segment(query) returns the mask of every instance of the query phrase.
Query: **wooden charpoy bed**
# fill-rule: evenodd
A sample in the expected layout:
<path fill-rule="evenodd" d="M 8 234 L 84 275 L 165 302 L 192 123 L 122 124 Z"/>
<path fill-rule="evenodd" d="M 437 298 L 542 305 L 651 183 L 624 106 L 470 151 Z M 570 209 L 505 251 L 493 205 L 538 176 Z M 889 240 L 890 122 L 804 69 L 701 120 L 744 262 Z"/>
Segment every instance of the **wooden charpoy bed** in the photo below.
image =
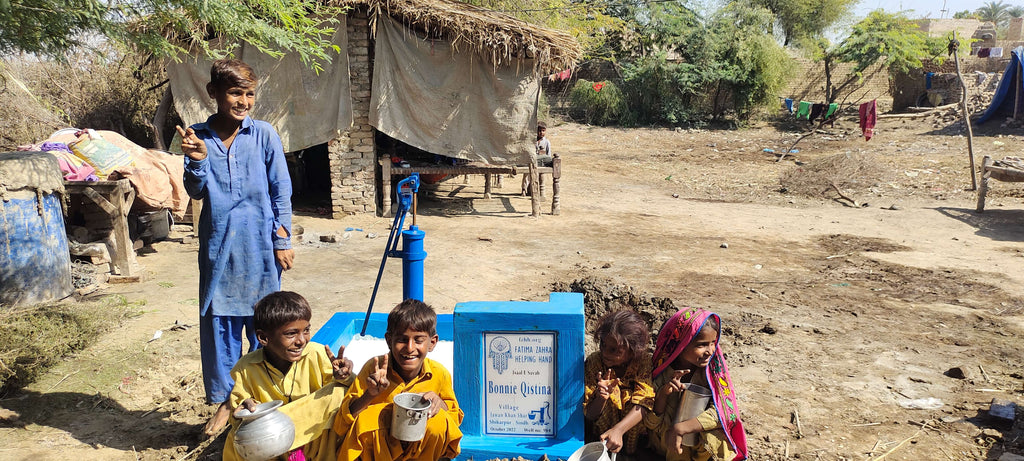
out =
<path fill-rule="evenodd" d="M 989 156 L 984 156 L 981 168 L 981 180 L 978 188 L 977 205 L 976 211 L 980 213 L 984 211 L 985 200 L 989 185 L 989 178 L 1005 182 L 1024 182 L 1024 160 L 1016 158 L 1006 158 L 1002 160 L 994 160 Z"/>
<path fill-rule="evenodd" d="M 504 174 L 516 175 L 521 173 L 535 175 L 539 179 L 534 183 L 538 185 L 538 192 L 531 194 L 532 206 L 532 213 L 535 217 L 540 214 L 541 201 L 546 195 L 543 175 L 551 175 L 551 214 L 556 215 L 560 214 L 560 190 L 561 160 L 558 154 L 554 154 L 551 167 L 503 165 L 492 165 L 471 163 L 463 165 L 435 165 L 423 166 L 411 165 L 407 167 L 393 167 L 389 157 L 381 157 L 379 162 L 381 167 L 383 185 L 382 190 L 391 192 L 392 184 L 392 176 L 408 176 L 414 173 L 422 175 L 472 175 L 483 174 L 485 181 L 483 199 L 490 199 L 492 190 L 492 177 L 499 177 Z M 391 214 L 391 194 L 386 192 L 383 196 L 382 213 L 386 216 Z"/>

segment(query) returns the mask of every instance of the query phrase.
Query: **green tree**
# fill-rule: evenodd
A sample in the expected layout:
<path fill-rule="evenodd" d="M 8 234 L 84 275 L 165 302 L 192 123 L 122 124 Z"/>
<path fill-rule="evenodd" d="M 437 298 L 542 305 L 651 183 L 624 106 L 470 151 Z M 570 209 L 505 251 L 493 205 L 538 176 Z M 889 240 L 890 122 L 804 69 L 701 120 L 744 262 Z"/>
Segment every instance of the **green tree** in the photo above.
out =
<path fill-rule="evenodd" d="M 317 0 L 254 0 L 232 1 L 190 0 L 0 0 L 0 53 L 26 52 L 57 57 L 105 39 L 160 57 L 174 57 L 194 49 L 200 50 L 210 57 L 222 57 L 244 40 L 270 55 L 281 55 L 287 52 L 297 52 L 303 61 L 315 69 L 320 67 L 319 63 L 330 60 L 332 25 L 344 9 Z M 212 42 L 208 40 L 219 35 L 224 40 Z"/>
<path fill-rule="evenodd" d="M 769 33 L 774 17 L 768 9 L 745 2 L 732 2 L 716 12 L 708 29 L 716 32 L 708 40 L 717 53 L 716 61 L 722 64 L 719 74 L 718 84 L 712 101 L 714 105 L 713 114 L 719 118 L 725 110 L 718 105 L 719 95 L 725 93 L 731 96 L 732 106 L 740 120 L 748 120 L 755 109 L 775 103 L 793 69 L 793 61 Z"/>
<path fill-rule="evenodd" d="M 859 76 L 869 67 L 877 63 L 881 64 L 889 70 L 889 74 L 904 73 L 921 68 L 923 58 L 944 56 L 946 43 L 943 39 L 929 37 L 918 29 L 918 25 L 901 13 L 888 13 L 882 10 L 874 10 L 867 17 L 853 26 L 851 33 L 840 45 L 835 54 L 838 61 L 855 63 L 853 72 Z"/>
<path fill-rule="evenodd" d="M 997 1 L 991 1 L 987 2 L 975 10 L 975 14 L 980 20 L 984 21 L 991 22 L 998 27 L 1002 27 L 1006 25 L 1010 17 L 1008 13 L 1010 5 L 1005 3 L 1001 0 Z"/>
<path fill-rule="evenodd" d="M 1019 18 L 1024 17 L 1024 7 L 1019 5 L 1015 5 L 1010 7 L 1006 10 L 1007 14 L 1010 18 Z"/>
<path fill-rule="evenodd" d="M 849 16 L 859 0 L 755 0 L 751 3 L 766 8 L 775 15 L 775 22 L 778 26 L 784 45 L 793 44 L 802 39 L 816 39 L 824 34 L 829 28 L 842 19 Z"/>
<path fill-rule="evenodd" d="M 977 15 L 969 10 L 964 10 L 959 12 L 954 13 L 953 18 L 956 19 L 978 19 Z"/>

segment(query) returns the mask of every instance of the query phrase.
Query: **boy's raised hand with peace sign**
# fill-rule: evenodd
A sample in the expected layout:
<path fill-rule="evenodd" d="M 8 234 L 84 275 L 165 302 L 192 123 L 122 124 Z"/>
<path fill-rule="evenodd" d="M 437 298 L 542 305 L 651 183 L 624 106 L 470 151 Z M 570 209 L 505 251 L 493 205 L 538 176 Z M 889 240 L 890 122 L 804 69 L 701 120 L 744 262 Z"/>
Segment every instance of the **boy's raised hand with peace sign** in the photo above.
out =
<path fill-rule="evenodd" d="M 388 379 L 388 366 L 389 354 L 384 354 L 386 355 L 374 357 L 375 368 L 367 377 L 366 389 L 366 393 L 372 396 L 375 396 L 383 392 L 389 387 L 390 383 Z"/>
<path fill-rule="evenodd" d="M 353 417 L 357 415 L 378 395 L 384 392 L 389 388 L 390 384 L 388 377 L 388 367 L 389 353 L 382 356 L 377 356 L 372 359 L 373 366 L 366 377 L 365 382 L 357 383 L 364 388 L 361 395 L 350 402 L 349 406 L 349 410 Z M 367 365 L 363 365 L 365 370 Z"/>
<path fill-rule="evenodd" d="M 182 140 L 181 148 L 183 153 L 191 159 L 197 161 L 201 161 L 207 157 L 207 149 L 204 141 L 198 138 L 193 128 L 190 127 L 186 129 L 176 125 L 176 129 Z"/>
<path fill-rule="evenodd" d="M 332 364 L 334 380 L 347 385 L 351 384 L 352 376 L 351 371 L 353 367 L 353 362 L 344 355 L 345 346 L 339 346 L 337 357 L 333 354 L 329 346 L 325 345 L 326 353 Z"/>

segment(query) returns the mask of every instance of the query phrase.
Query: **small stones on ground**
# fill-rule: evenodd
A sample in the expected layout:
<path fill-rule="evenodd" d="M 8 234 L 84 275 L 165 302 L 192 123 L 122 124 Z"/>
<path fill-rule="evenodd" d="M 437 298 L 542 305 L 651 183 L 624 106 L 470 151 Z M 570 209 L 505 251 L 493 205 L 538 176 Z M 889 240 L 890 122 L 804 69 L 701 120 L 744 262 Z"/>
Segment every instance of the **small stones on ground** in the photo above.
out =
<path fill-rule="evenodd" d="M 724 242 L 720 244 L 720 248 L 726 249 L 729 248 L 729 247 L 728 243 Z"/>
<path fill-rule="evenodd" d="M 370 232 L 372 233 L 366 233 L 366 238 L 370 239 L 374 239 L 378 237 L 378 234 Z"/>
<path fill-rule="evenodd" d="M 324 234 L 326 235 L 321 235 L 319 238 L 320 242 L 331 243 L 336 243 L 337 241 L 337 235 L 335 234 Z"/>
<path fill-rule="evenodd" d="M 965 369 L 961 367 L 953 367 L 944 372 L 943 374 L 948 377 L 956 379 L 967 379 L 969 376 Z"/>
<path fill-rule="evenodd" d="M 761 270 L 763 266 L 761 264 L 757 264 L 753 267 L 757 270 Z"/>
<path fill-rule="evenodd" d="M 758 331 L 764 333 L 771 335 L 773 335 L 777 333 L 777 331 L 776 327 L 769 323 L 770 324 L 767 324 Z"/>
<path fill-rule="evenodd" d="M 998 430 L 990 428 L 984 428 L 981 434 L 981 437 L 986 439 L 1001 440 L 1003 439 L 1003 434 Z"/>

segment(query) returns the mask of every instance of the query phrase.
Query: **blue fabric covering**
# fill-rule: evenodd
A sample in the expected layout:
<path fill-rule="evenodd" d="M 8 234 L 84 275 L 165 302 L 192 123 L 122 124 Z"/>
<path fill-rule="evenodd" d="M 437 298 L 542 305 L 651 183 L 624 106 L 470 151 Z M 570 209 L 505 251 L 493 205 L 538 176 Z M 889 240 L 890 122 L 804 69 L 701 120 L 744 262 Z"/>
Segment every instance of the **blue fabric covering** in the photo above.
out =
<path fill-rule="evenodd" d="M 207 396 L 207 403 L 218 404 L 227 401 L 233 387 L 234 383 L 230 376 L 230 371 L 242 355 L 242 335 L 243 329 L 250 345 L 248 353 L 255 350 L 259 344 L 256 337 L 252 316 L 242 317 L 225 316 L 223 317 L 210 314 L 200 316 L 200 340 L 201 360 L 204 384 Z"/>
<path fill-rule="evenodd" d="M 981 124 L 998 114 L 1006 116 L 1012 116 L 1016 99 L 1024 99 L 1024 85 L 1019 86 L 1017 76 L 1021 69 L 1022 58 L 1024 58 L 1024 47 L 1018 47 L 1011 51 L 1011 59 L 1004 72 L 1001 80 L 990 105 L 976 123 Z"/>
<path fill-rule="evenodd" d="M 277 264 L 273 250 L 291 248 L 290 239 L 278 237 L 274 231 L 281 226 L 291 235 L 291 184 L 280 138 L 269 123 L 245 117 L 229 151 L 210 127 L 208 122 L 192 125 L 197 136 L 206 143 L 208 157 L 200 162 L 185 158 L 184 186 L 191 198 L 204 200 L 199 222 L 200 315 L 235 316 L 252 316 L 254 303 L 264 296 L 280 289 L 281 268 Z"/>
<path fill-rule="evenodd" d="M 926 78 L 926 89 L 931 89 L 932 87 L 932 77 L 936 74 L 933 72 L 927 72 L 925 76 Z"/>
<path fill-rule="evenodd" d="M 785 106 L 787 111 L 791 114 L 792 114 L 794 110 L 793 108 L 794 100 L 790 98 L 786 98 L 785 101 Z"/>

